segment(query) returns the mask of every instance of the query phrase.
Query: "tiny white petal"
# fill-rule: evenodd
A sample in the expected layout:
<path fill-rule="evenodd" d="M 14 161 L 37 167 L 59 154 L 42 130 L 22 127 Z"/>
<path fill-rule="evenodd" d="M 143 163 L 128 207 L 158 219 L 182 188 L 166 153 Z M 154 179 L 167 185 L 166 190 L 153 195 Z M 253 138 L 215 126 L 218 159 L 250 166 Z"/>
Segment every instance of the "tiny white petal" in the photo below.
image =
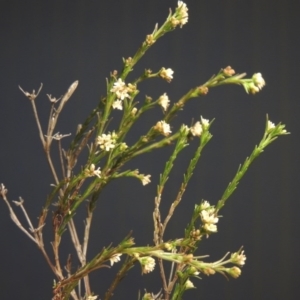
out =
<path fill-rule="evenodd" d="M 268 120 L 267 126 L 267 130 L 269 130 L 275 128 L 275 124 Z"/>
<path fill-rule="evenodd" d="M 193 136 L 200 136 L 202 132 L 203 131 L 202 126 L 199 121 L 195 123 L 193 127 L 192 126 L 190 130 Z"/>
<path fill-rule="evenodd" d="M 123 110 L 122 101 L 118 99 L 114 101 L 112 105 L 113 109 Z"/>
<path fill-rule="evenodd" d="M 111 266 L 113 266 L 113 264 L 119 262 L 120 260 L 120 258 L 122 254 L 118 253 L 114 254 L 110 259 L 109 258 Z"/>
<path fill-rule="evenodd" d="M 142 180 L 141 178 L 142 182 L 142 183 L 144 186 L 150 183 L 152 181 L 150 179 L 151 175 L 142 175 Z"/>
<path fill-rule="evenodd" d="M 166 111 L 169 105 L 170 101 L 166 93 L 164 93 L 164 94 L 160 96 L 158 101 L 159 105 L 161 105 L 163 107 L 164 111 Z"/>

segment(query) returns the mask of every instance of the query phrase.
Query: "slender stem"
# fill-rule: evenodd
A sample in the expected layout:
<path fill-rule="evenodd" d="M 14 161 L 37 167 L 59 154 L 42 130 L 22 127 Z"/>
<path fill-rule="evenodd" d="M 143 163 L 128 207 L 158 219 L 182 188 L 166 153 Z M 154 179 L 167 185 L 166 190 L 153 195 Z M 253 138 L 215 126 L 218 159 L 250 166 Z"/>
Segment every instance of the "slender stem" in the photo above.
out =
<path fill-rule="evenodd" d="M 85 266 L 86 262 L 86 256 L 83 251 L 83 248 L 80 243 L 74 221 L 72 217 L 68 223 L 68 226 L 73 244 L 76 250 L 78 257 L 79 260 L 82 266 Z M 90 295 L 91 293 L 88 275 L 87 274 L 84 278 L 84 282 L 86 295 Z M 87 248 L 87 244 L 85 247 Z"/>
<path fill-rule="evenodd" d="M 30 101 L 32 105 L 34 113 L 34 115 L 37 125 L 39 133 L 40 138 L 43 145 L 44 148 L 45 146 L 45 140 L 41 126 L 41 124 L 39 120 L 38 113 L 36 108 L 35 101 Z"/>
<path fill-rule="evenodd" d="M 59 182 L 59 180 L 55 169 L 53 164 L 52 159 L 49 152 L 46 152 L 46 154 L 47 160 L 51 170 L 53 176 L 55 180 L 55 183 L 58 184 Z"/>
<path fill-rule="evenodd" d="M 56 231 L 55 233 L 54 242 L 52 243 L 54 255 L 55 263 L 55 267 L 56 271 L 55 273 L 59 275 L 59 277 L 63 278 L 62 272 L 60 264 L 59 255 L 59 249 L 60 239 L 61 239 L 59 234 Z"/>
<path fill-rule="evenodd" d="M 13 222 L 29 237 L 34 243 L 38 244 L 37 240 L 24 228 L 18 219 L 13 210 L 8 200 L 5 195 L 2 195 L 3 199 L 7 205 L 10 213 L 10 216 Z"/>
<path fill-rule="evenodd" d="M 168 289 L 168 285 L 167 284 L 165 272 L 163 262 L 163 260 L 159 258 L 158 261 L 160 270 L 160 274 L 163 282 L 163 288 L 165 293 L 166 293 Z"/>
<path fill-rule="evenodd" d="M 19 202 L 17 201 L 13 201 L 16 205 L 20 207 L 26 219 L 28 224 L 29 224 L 29 227 L 32 233 L 34 233 L 34 231 L 35 231 L 31 221 L 25 209 L 23 204 L 24 202 L 24 200 L 20 197 L 19 196 L 20 201 Z"/>

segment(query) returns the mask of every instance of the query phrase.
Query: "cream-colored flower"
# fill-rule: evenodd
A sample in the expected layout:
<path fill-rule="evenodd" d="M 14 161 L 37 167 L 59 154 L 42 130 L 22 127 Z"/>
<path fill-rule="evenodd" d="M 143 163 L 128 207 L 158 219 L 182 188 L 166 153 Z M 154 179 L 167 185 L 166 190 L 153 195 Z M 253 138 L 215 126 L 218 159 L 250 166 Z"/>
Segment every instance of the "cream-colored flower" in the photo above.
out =
<path fill-rule="evenodd" d="M 193 136 L 200 136 L 202 132 L 203 131 L 202 126 L 199 121 L 195 123 L 193 127 L 190 128 L 190 130 Z"/>
<path fill-rule="evenodd" d="M 153 271 L 155 267 L 155 261 L 152 257 L 148 256 L 145 257 L 139 258 L 138 258 L 142 266 L 142 273 L 145 274 L 149 273 Z"/>
<path fill-rule="evenodd" d="M 174 71 L 172 69 L 168 68 L 169 69 L 162 68 L 159 75 L 168 82 L 169 82 L 173 79 L 173 75 Z"/>
<path fill-rule="evenodd" d="M 164 110 L 165 111 L 166 111 L 169 105 L 170 101 L 166 93 L 165 93 L 159 97 L 158 101 L 159 105 L 161 105 Z"/>
<path fill-rule="evenodd" d="M 115 133 L 114 132 L 111 134 L 102 134 L 102 135 L 97 137 L 97 143 L 100 147 L 102 149 L 106 151 L 110 151 L 111 149 L 115 148 L 116 138 L 117 137 Z"/>
<path fill-rule="evenodd" d="M 110 91 L 116 94 L 117 98 L 121 100 L 124 100 L 126 98 L 130 98 L 129 94 L 128 93 L 128 88 L 121 78 L 120 78 L 115 82 L 114 83 L 113 87 Z"/>
<path fill-rule="evenodd" d="M 208 128 L 209 124 L 209 120 L 207 119 L 202 118 L 202 115 L 201 117 L 201 122 L 202 126 L 204 129 Z"/>
<path fill-rule="evenodd" d="M 265 80 L 263 78 L 261 73 L 257 73 L 252 76 L 253 82 L 258 89 L 261 90 L 265 85 Z"/>
<path fill-rule="evenodd" d="M 96 176 L 100 178 L 101 172 L 99 166 L 96 170 L 95 167 L 95 165 L 93 164 L 91 164 L 89 169 L 86 169 L 85 172 L 85 176 L 89 177 Z"/>
<path fill-rule="evenodd" d="M 209 202 L 205 200 L 205 202 L 204 200 L 201 204 L 201 208 L 200 206 L 201 210 L 203 210 L 209 208 L 211 206 Z"/>
<path fill-rule="evenodd" d="M 144 186 L 150 183 L 152 181 L 150 179 L 151 175 L 141 175 L 142 177 L 141 176 L 142 183 Z"/>
<path fill-rule="evenodd" d="M 123 110 L 123 107 L 122 100 L 118 99 L 114 101 L 112 105 L 113 109 Z"/>
<path fill-rule="evenodd" d="M 163 135 L 167 136 L 171 133 L 170 126 L 169 124 L 164 121 L 161 121 L 157 122 L 157 123 L 154 128 L 158 131 L 162 133 Z"/>
<path fill-rule="evenodd" d="M 185 289 L 190 289 L 195 288 L 194 284 L 192 283 L 193 282 L 188 279 L 185 283 Z"/>
<path fill-rule="evenodd" d="M 218 223 L 219 218 L 215 216 L 215 214 L 216 213 L 205 210 L 202 210 L 200 213 L 201 218 L 203 223 L 215 224 Z"/>
<path fill-rule="evenodd" d="M 178 15 L 177 20 L 179 21 L 180 27 L 181 29 L 182 27 L 182 26 L 188 22 L 188 9 L 186 4 L 182 1 L 178 1 L 177 11 Z"/>
<path fill-rule="evenodd" d="M 211 232 L 217 232 L 217 226 L 214 224 L 205 223 L 204 226 L 203 226 L 206 231 Z"/>
<path fill-rule="evenodd" d="M 113 266 L 113 264 L 119 262 L 120 260 L 120 258 L 122 254 L 121 253 L 117 253 L 115 254 L 109 259 L 110 261 L 111 266 Z"/>
<path fill-rule="evenodd" d="M 238 252 L 231 254 L 231 262 L 239 265 L 242 266 L 245 264 L 246 257 L 244 253 L 244 250 L 239 253 L 240 252 Z"/>
<path fill-rule="evenodd" d="M 235 70 L 230 67 L 232 66 L 227 66 L 224 70 L 223 68 L 223 73 L 227 76 L 231 76 L 235 74 Z"/>
<path fill-rule="evenodd" d="M 267 130 L 269 130 L 275 128 L 275 124 L 268 120 L 267 125 Z"/>

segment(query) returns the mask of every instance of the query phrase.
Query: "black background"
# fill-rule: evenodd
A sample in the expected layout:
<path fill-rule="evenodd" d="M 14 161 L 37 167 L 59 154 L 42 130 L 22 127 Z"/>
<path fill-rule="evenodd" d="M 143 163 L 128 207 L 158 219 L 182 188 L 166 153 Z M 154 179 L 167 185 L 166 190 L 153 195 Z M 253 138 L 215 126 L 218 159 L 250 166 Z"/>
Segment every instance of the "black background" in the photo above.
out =
<path fill-rule="evenodd" d="M 192 99 L 173 124 L 173 131 L 183 122 L 187 124 L 201 115 L 209 119 L 217 118 L 210 130 L 214 137 L 205 150 L 188 189 L 166 233 L 166 238 L 180 237 L 195 204 L 204 198 L 215 204 L 239 165 L 261 139 L 265 124 L 265 117 L 268 112 L 271 121 L 285 123 L 291 135 L 282 137 L 268 148 L 254 163 L 221 213 L 217 234 L 202 242 L 198 254 L 210 254 L 210 260 L 220 259 L 227 251 L 237 251 L 243 244 L 247 259 L 241 278 L 227 280 L 220 275 L 205 277 L 200 281 L 192 280 L 198 288 L 186 293 L 185 299 L 297 299 L 299 292 L 299 168 L 299 36 L 299 1 L 259 0 L 246 1 L 228 0 L 186 0 L 189 10 L 189 22 L 182 28 L 170 33 L 157 42 L 135 68 L 128 80 L 135 78 L 146 68 L 156 71 L 163 67 L 175 70 L 174 80 L 170 83 L 156 79 L 139 85 L 141 102 L 146 94 L 155 99 L 165 91 L 173 102 L 189 89 L 204 82 L 221 68 L 231 65 L 237 72 L 262 73 L 268 85 L 256 96 L 247 95 L 241 86 L 228 86 L 212 89 L 206 97 Z M 122 66 L 122 57 L 133 56 L 146 34 L 152 33 L 155 23 L 163 24 L 169 9 L 177 7 L 177 1 L 152 0 L 104 1 L 82 0 L 40 1 L 2 0 L 0 8 L 0 94 L 1 98 L 0 115 L 1 136 L 0 179 L 9 190 L 8 198 L 15 201 L 22 195 L 31 218 L 35 222 L 53 180 L 44 157 L 30 103 L 19 91 L 18 85 L 31 92 L 43 82 L 44 86 L 40 97 L 36 100 L 43 126 L 47 124 L 49 105 L 46 94 L 60 97 L 74 80 L 79 80 L 79 86 L 63 112 L 57 130 L 63 133 L 74 132 L 105 92 L 105 77 Z M 116 245 L 131 229 L 138 246 L 153 242 L 152 211 L 158 177 L 163 169 L 163 163 L 170 153 L 171 147 L 134 159 L 128 167 L 139 168 L 141 173 L 152 174 L 152 183 L 144 187 L 137 180 L 129 179 L 113 182 L 101 196 L 93 222 L 89 258 L 112 242 Z M 37 248 L 11 221 L 5 203 L 0 201 L 0 299 L 51 299 L 51 288 L 54 277 Z M 137 299 L 138 291 L 144 289 L 156 293 L 160 288 L 157 271 L 143 277 L 137 264 L 120 286 L 113 299 Z M 166 187 L 163 210 L 164 214 L 177 191 L 184 170 L 197 144 L 192 142 L 182 153 Z M 119 265 L 109 269 L 101 269 L 91 276 L 92 290 L 102 297 Z M 163 117 L 161 111 L 157 109 L 150 112 L 137 124 L 127 141 L 129 145 L 141 134 Z M 62 258 L 66 258 L 68 253 L 73 253 L 67 232 L 63 244 Z M 49 251 L 51 238 L 51 219 L 45 231 Z M 82 232 L 83 209 L 75 218 L 78 224 L 78 230 Z M 70 138 L 63 140 L 66 149 Z M 25 223 L 23 217 L 16 208 L 21 221 Z M 118 111 L 110 129 L 118 119 Z"/>

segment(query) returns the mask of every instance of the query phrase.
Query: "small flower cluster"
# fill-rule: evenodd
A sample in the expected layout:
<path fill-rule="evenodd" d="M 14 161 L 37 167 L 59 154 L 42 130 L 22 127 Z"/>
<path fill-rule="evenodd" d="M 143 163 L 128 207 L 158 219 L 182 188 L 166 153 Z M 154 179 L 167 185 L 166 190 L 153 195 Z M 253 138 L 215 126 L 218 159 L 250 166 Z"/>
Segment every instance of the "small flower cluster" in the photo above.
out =
<path fill-rule="evenodd" d="M 154 127 L 155 131 L 156 130 L 165 136 L 168 136 L 172 131 L 170 129 L 170 125 L 164 121 L 163 120 L 158 122 L 157 123 Z"/>
<path fill-rule="evenodd" d="M 153 271 L 155 267 L 155 261 L 152 257 L 148 256 L 144 256 L 146 257 L 138 258 L 138 259 L 141 265 L 142 269 L 142 273 L 145 274 L 149 273 Z"/>
<path fill-rule="evenodd" d="M 144 186 L 150 183 L 151 182 L 150 178 L 151 176 L 150 174 L 146 175 L 144 174 L 140 174 L 138 169 L 135 170 L 130 172 L 127 172 L 126 176 L 131 176 L 136 178 L 140 180 Z"/>
<path fill-rule="evenodd" d="M 160 70 L 159 75 L 160 77 L 164 79 L 168 82 L 171 82 L 172 78 L 173 80 L 173 75 L 174 71 L 170 68 L 166 69 L 164 67 Z"/>
<path fill-rule="evenodd" d="M 240 266 L 243 266 L 245 263 L 246 257 L 244 253 L 244 249 L 243 251 L 237 252 L 231 254 L 231 262 Z"/>
<path fill-rule="evenodd" d="M 211 232 L 217 232 L 217 228 L 216 223 L 218 223 L 219 218 L 216 216 L 216 212 L 214 206 L 211 206 L 208 201 L 204 201 L 201 205 L 201 209 L 200 216 L 203 223 L 203 227 L 206 231 Z"/>
<path fill-rule="evenodd" d="M 113 266 L 113 264 L 119 262 L 120 260 L 120 258 L 122 254 L 121 253 L 117 253 L 115 254 L 109 259 L 110 261 L 111 266 Z"/>
<path fill-rule="evenodd" d="M 115 148 L 116 145 L 117 135 L 114 131 L 111 133 L 105 134 L 101 134 L 103 135 L 97 137 L 96 143 L 100 146 L 100 148 L 106 151 L 110 151 L 110 150 Z"/>
<path fill-rule="evenodd" d="M 182 1 L 178 1 L 178 6 L 177 6 L 175 15 L 171 18 L 171 22 L 173 26 L 174 27 L 176 27 L 178 25 L 180 25 L 180 28 L 188 22 L 188 9 L 186 4 Z"/>
<path fill-rule="evenodd" d="M 117 109 L 121 110 L 123 109 L 123 105 L 122 101 L 126 98 L 130 98 L 129 92 L 130 94 L 136 90 L 136 86 L 133 85 L 129 83 L 127 87 L 125 83 L 120 77 L 114 84 L 110 91 L 116 94 L 117 98 L 118 99 L 114 101 L 112 105 L 113 109 Z"/>
<path fill-rule="evenodd" d="M 203 130 L 207 129 L 209 125 L 209 120 L 207 119 L 202 118 L 202 115 L 201 118 L 201 122 L 197 121 L 190 129 L 191 134 L 194 136 L 200 136 L 202 134 Z"/>
<path fill-rule="evenodd" d="M 151 182 L 150 177 L 152 176 L 148 174 L 148 175 L 141 174 L 140 177 L 141 175 L 141 179 L 142 183 L 144 186 L 150 183 Z"/>
<path fill-rule="evenodd" d="M 223 69 L 223 74 L 229 77 L 233 76 L 235 74 L 235 70 L 230 67 L 232 66 L 227 66 L 227 67 Z"/>
<path fill-rule="evenodd" d="M 158 100 L 158 104 L 162 107 L 165 112 L 169 106 L 170 101 L 167 94 L 165 92 L 164 94 L 160 96 Z"/>
<path fill-rule="evenodd" d="M 268 134 L 273 135 L 271 136 L 286 135 L 290 133 L 285 129 L 285 125 L 280 124 L 276 125 L 272 122 L 269 119 L 267 122 L 267 130 Z"/>
<path fill-rule="evenodd" d="M 96 177 L 100 178 L 101 172 L 99 166 L 96 170 L 95 167 L 95 165 L 93 164 L 92 163 L 88 169 L 85 169 L 85 176 L 87 177 L 98 176 Z"/>
<path fill-rule="evenodd" d="M 257 73 L 252 76 L 252 79 L 248 80 L 242 80 L 242 83 L 247 93 L 255 94 L 261 90 L 265 85 L 265 81 L 263 78 L 261 73 Z"/>

